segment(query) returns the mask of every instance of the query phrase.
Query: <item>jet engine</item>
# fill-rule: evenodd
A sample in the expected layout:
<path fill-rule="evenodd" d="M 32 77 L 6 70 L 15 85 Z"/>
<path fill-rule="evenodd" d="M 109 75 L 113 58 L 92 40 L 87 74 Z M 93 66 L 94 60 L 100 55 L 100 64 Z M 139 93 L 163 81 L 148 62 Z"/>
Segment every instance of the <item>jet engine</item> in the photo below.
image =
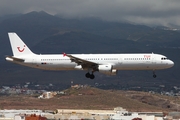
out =
<path fill-rule="evenodd" d="M 112 65 L 99 65 L 98 68 L 99 72 L 104 74 L 111 75 L 116 75 L 117 74 L 117 70 L 115 69 L 113 69 Z"/>

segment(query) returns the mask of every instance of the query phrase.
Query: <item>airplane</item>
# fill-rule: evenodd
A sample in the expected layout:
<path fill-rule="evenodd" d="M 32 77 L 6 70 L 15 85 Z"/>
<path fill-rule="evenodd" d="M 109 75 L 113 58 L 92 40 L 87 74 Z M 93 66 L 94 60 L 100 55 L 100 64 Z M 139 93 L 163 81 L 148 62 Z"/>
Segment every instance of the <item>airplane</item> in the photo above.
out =
<path fill-rule="evenodd" d="M 6 56 L 6 60 L 11 62 L 30 67 L 35 68 L 46 70 L 85 70 L 88 72 L 84 75 L 88 78 L 93 79 L 95 78 L 94 72 L 98 71 L 105 74 L 110 75 L 116 75 L 119 69 L 120 70 L 152 70 L 153 72 L 153 77 L 156 78 L 155 70 L 165 69 L 170 68 L 174 65 L 174 62 L 170 60 L 165 56 L 160 54 L 149 53 L 127 54 L 65 54 L 67 53 L 59 54 L 39 54 L 39 55 L 32 52 L 16 33 L 12 32 L 8 33 L 8 34 L 13 54 L 13 56 Z"/>

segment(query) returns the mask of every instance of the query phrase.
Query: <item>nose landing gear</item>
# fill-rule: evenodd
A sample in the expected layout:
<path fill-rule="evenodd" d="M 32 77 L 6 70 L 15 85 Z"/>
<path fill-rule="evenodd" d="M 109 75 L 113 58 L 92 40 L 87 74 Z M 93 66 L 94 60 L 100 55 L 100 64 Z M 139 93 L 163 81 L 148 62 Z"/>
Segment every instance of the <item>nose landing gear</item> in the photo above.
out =
<path fill-rule="evenodd" d="M 156 78 L 157 76 L 155 73 L 155 71 L 153 71 L 153 77 Z"/>

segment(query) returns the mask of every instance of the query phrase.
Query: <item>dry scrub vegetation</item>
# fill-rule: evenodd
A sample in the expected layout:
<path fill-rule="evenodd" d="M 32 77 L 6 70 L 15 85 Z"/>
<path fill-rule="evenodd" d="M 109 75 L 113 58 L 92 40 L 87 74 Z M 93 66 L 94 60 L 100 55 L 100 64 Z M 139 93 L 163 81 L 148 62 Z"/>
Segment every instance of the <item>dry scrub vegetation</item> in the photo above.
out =
<path fill-rule="evenodd" d="M 153 94 L 145 92 L 130 91 L 110 90 L 104 90 L 95 88 L 87 87 L 88 88 L 83 88 L 75 89 L 71 88 L 66 90 L 65 89 L 66 95 L 57 95 L 53 98 L 49 99 L 38 99 L 37 97 L 26 95 L 17 95 L 1 96 L 0 99 L 0 108 L 3 109 L 40 109 L 44 110 L 67 109 L 106 109 L 111 110 L 115 108 L 116 107 L 122 107 L 128 110 L 129 111 L 163 111 L 174 111 L 180 108 L 178 103 L 180 103 L 180 101 L 179 97 L 172 97 L 164 96 L 157 94 Z"/>

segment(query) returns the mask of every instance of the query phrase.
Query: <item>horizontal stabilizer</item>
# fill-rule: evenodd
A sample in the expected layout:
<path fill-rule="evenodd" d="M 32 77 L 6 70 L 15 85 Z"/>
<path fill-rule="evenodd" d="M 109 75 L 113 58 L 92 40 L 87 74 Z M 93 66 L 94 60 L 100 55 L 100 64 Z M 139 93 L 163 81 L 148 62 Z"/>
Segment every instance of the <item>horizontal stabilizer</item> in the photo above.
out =
<path fill-rule="evenodd" d="M 18 58 L 11 56 L 6 56 L 6 60 L 9 61 L 11 61 L 14 62 L 12 61 L 17 62 L 24 62 L 24 59 Z"/>

